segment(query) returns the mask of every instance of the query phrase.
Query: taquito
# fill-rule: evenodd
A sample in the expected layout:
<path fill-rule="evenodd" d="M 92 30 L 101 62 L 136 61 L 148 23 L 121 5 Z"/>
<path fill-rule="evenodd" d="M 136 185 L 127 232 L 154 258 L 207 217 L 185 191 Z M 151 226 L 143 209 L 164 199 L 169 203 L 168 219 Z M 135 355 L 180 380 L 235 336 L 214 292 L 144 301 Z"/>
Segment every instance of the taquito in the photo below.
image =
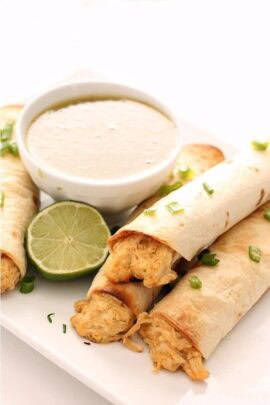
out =
<path fill-rule="evenodd" d="M 0 217 L 0 256 L 1 293 L 14 289 L 19 280 L 25 275 L 26 269 L 26 261 L 24 245 L 24 236 L 27 225 L 37 211 L 39 206 L 38 191 L 25 169 L 18 155 L 15 139 L 15 122 L 22 107 L 15 105 L 0 108 L 1 153 L 0 160 L 0 194 L 1 198 Z"/>
<path fill-rule="evenodd" d="M 200 264 L 196 266 L 179 281 L 171 292 L 157 304 L 149 314 L 145 313 L 140 315 L 136 325 L 129 331 L 123 341 L 133 350 L 141 350 L 130 338 L 139 329 L 142 337 L 149 346 L 150 354 L 156 370 L 163 368 L 172 371 L 183 369 L 186 374 L 194 380 L 201 380 L 206 378 L 209 374 L 203 364 L 202 359 L 207 359 L 213 352 L 220 342 L 270 287 L 270 223 L 266 214 L 270 208 L 269 202 L 220 237 L 212 246 L 211 250 L 220 261 L 215 268 Z"/>
<path fill-rule="evenodd" d="M 134 323 L 138 315 L 146 310 L 150 307 L 160 290 L 160 287 L 150 289 L 145 287 L 142 282 L 133 282 L 116 284 L 109 281 L 105 275 L 106 268 L 110 263 L 110 256 L 107 261 L 100 270 L 93 281 L 87 295 L 87 300 L 78 301 L 75 305 L 76 314 L 71 319 L 71 323 L 79 335 L 87 338 L 95 342 L 108 342 L 120 340 Z M 205 171 L 216 164 L 224 160 L 224 155 L 219 149 L 211 145 L 199 144 L 190 144 L 183 147 L 175 166 L 173 172 L 169 177 L 166 183 L 156 194 L 140 204 L 131 215 L 130 220 L 134 218 L 161 198 L 161 194 L 168 192 L 179 180 L 179 170 L 182 174 L 182 181 L 186 182 Z"/>
<path fill-rule="evenodd" d="M 146 287 L 151 288 L 168 283 L 178 277 L 173 267 L 178 259 L 182 257 L 189 261 L 200 251 L 211 244 L 219 236 L 246 217 L 269 199 L 270 193 L 270 149 L 258 151 L 250 148 L 245 151 L 207 171 L 193 181 L 174 191 L 154 204 L 151 208 L 151 212 L 145 211 L 131 222 L 123 227 L 109 239 L 109 244 L 111 256 L 110 264 L 106 268 L 106 275 L 111 282 L 128 282 L 132 277 L 142 281 Z"/>

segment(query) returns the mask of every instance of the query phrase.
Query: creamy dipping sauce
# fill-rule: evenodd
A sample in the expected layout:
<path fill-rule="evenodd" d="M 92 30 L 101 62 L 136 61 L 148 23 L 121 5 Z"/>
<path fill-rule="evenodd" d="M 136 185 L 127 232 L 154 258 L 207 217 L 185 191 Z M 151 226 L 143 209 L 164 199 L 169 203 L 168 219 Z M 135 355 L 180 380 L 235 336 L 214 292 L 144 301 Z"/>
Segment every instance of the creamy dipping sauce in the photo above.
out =
<path fill-rule="evenodd" d="M 114 179 L 136 174 L 154 167 L 169 156 L 177 141 L 177 129 L 174 123 L 159 111 L 143 103 L 127 99 L 118 99 L 112 100 L 107 99 L 92 101 L 82 101 L 46 111 L 33 121 L 28 131 L 27 138 L 27 145 L 30 152 L 35 158 L 46 165 L 70 175 L 96 179 Z"/>

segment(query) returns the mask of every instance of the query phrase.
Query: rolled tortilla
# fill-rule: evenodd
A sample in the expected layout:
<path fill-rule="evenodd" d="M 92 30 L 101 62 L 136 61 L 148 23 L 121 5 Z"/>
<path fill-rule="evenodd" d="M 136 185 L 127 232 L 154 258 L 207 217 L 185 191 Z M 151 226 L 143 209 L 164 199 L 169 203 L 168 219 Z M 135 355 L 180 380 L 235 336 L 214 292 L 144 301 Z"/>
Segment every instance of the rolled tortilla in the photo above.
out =
<path fill-rule="evenodd" d="M 202 358 L 206 359 L 210 356 L 221 341 L 268 289 L 270 285 L 270 223 L 264 217 L 265 210 L 270 207 L 269 201 L 268 203 L 220 237 L 211 247 L 211 252 L 215 252 L 220 261 L 215 268 L 198 265 L 178 282 L 174 289 L 154 307 L 150 314 L 142 313 L 136 324 L 125 337 L 124 342 L 133 350 L 139 349 L 129 338 L 140 328 L 140 333 L 144 340 L 149 346 L 150 354 L 156 369 L 164 368 L 170 371 L 175 371 L 179 368 L 183 369 L 193 380 L 205 379 L 208 375 L 208 371 L 203 367 Z M 249 256 L 249 246 L 255 246 L 261 249 L 261 262 L 253 262 Z M 199 289 L 192 288 L 189 281 L 190 276 L 198 276 L 203 286 Z"/>
<path fill-rule="evenodd" d="M 212 243 L 219 236 L 251 213 L 270 198 L 270 148 L 265 151 L 257 151 L 249 149 L 207 171 L 192 182 L 171 193 L 153 205 L 155 215 L 146 215 L 142 214 L 121 229 L 109 239 L 109 245 L 112 258 L 110 265 L 106 269 L 106 274 L 111 282 L 126 282 L 135 277 L 143 282 L 146 287 L 150 288 L 165 284 L 175 279 L 178 275 L 171 268 L 180 257 L 190 260 L 201 250 Z M 172 203 L 180 210 L 174 214 L 169 210 Z M 161 250 L 162 260 L 157 262 L 156 258 Z M 144 263 L 139 259 L 143 253 Z M 147 267 L 143 265 L 147 262 Z"/>
<path fill-rule="evenodd" d="M 121 340 L 126 332 L 131 328 L 139 314 L 147 310 L 151 305 L 161 288 L 152 289 L 148 289 L 140 282 L 131 282 L 123 284 L 114 284 L 110 282 L 104 274 L 106 266 L 110 260 L 110 256 L 104 265 L 99 271 L 94 280 L 88 292 L 86 300 L 78 301 L 75 305 L 76 314 L 71 319 L 71 324 L 79 335 L 92 341 L 98 343 L 106 343 Z"/>
<path fill-rule="evenodd" d="M 37 211 L 39 206 L 38 191 L 26 171 L 19 157 L 16 157 L 9 153 L 5 153 L 0 159 L 0 190 L 3 202 L 0 211 L 0 252 L 1 258 L 0 262 L 1 284 L 1 293 L 10 290 L 14 289 L 21 277 L 23 277 L 26 271 L 26 261 L 24 245 L 24 236 L 27 225 Z M 7 106 L 0 109 L 0 127 L 2 128 L 7 122 L 16 120 L 21 110 L 21 106 L 13 105 L 15 106 Z M 16 137 L 13 132 L 13 139 Z"/>
<path fill-rule="evenodd" d="M 75 305 L 75 309 L 77 313 L 71 318 L 71 322 L 78 334 L 95 342 L 110 342 L 120 340 L 123 336 L 131 327 L 139 314 L 145 311 L 150 307 L 160 290 L 160 287 L 151 289 L 147 288 L 140 282 L 133 282 L 116 284 L 109 281 L 105 275 L 106 267 L 110 265 L 110 256 L 107 261 L 98 273 L 92 283 L 87 295 L 87 300 L 78 301 Z M 225 159 L 222 152 L 214 146 L 201 144 L 191 144 L 183 147 L 175 166 L 173 173 L 168 179 L 167 184 L 174 184 L 178 177 L 178 169 L 190 167 L 194 175 L 198 175 Z M 148 208 L 161 197 L 159 191 L 156 194 L 140 204 L 130 217 L 134 218 L 146 208 Z"/>
<path fill-rule="evenodd" d="M 165 184 L 172 185 L 179 181 L 184 184 L 192 180 L 224 160 L 225 158 L 223 152 L 218 148 L 212 145 L 204 144 L 188 144 L 183 146 L 176 162 L 173 170 Z M 128 219 L 128 223 L 132 222 L 140 214 L 146 209 L 152 206 L 161 199 L 161 192 L 157 190 L 156 194 L 142 202 L 132 213 Z M 179 176 L 179 171 L 186 172 L 186 178 Z"/>

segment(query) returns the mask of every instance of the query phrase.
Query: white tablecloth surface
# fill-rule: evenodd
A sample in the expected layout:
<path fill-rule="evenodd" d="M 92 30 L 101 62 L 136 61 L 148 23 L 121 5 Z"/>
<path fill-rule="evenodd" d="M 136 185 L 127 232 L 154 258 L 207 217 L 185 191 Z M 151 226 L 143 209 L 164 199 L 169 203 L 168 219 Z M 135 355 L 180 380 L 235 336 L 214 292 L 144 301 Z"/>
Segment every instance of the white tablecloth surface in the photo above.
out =
<path fill-rule="evenodd" d="M 161 96 L 176 107 L 180 115 L 198 126 L 239 146 L 249 139 L 270 136 L 269 106 L 270 80 L 269 38 L 270 34 L 269 16 L 270 6 L 269 1 L 228 0 L 224 1 L 208 0 L 56 0 L 0 0 L 1 22 L 0 26 L 1 50 L 0 77 L 0 104 L 19 102 L 79 70 L 90 68 L 106 77 L 112 77 L 139 85 Z M 86 404 L 105 405 L 107 402 L 3 329 L 2 334 L 2 405 L 62 405 Z"/>

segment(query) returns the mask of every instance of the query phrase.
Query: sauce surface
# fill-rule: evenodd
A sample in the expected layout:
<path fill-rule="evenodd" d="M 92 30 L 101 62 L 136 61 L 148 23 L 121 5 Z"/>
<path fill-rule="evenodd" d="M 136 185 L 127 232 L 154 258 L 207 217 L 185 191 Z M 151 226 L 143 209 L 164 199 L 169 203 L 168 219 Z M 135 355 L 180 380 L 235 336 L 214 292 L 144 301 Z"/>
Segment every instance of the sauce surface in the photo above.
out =
<path fill-rule="evenodd" d="M 39 161 L 51 167 L 70 175 L 96 179 L 114 179 L 131 175 L 147 170 L 155 166 L 168 157 L 171 151 L 175 147 L 177 139 L 177 130 L 175 124 L 159 111 L 143 103 L 127 99 L 112 100 L 107 99 L 92 101 L 83 101 L 46 111 L 34 120 L 28 131 L 27 138 L 27 145 L 30 152 Z"/>

